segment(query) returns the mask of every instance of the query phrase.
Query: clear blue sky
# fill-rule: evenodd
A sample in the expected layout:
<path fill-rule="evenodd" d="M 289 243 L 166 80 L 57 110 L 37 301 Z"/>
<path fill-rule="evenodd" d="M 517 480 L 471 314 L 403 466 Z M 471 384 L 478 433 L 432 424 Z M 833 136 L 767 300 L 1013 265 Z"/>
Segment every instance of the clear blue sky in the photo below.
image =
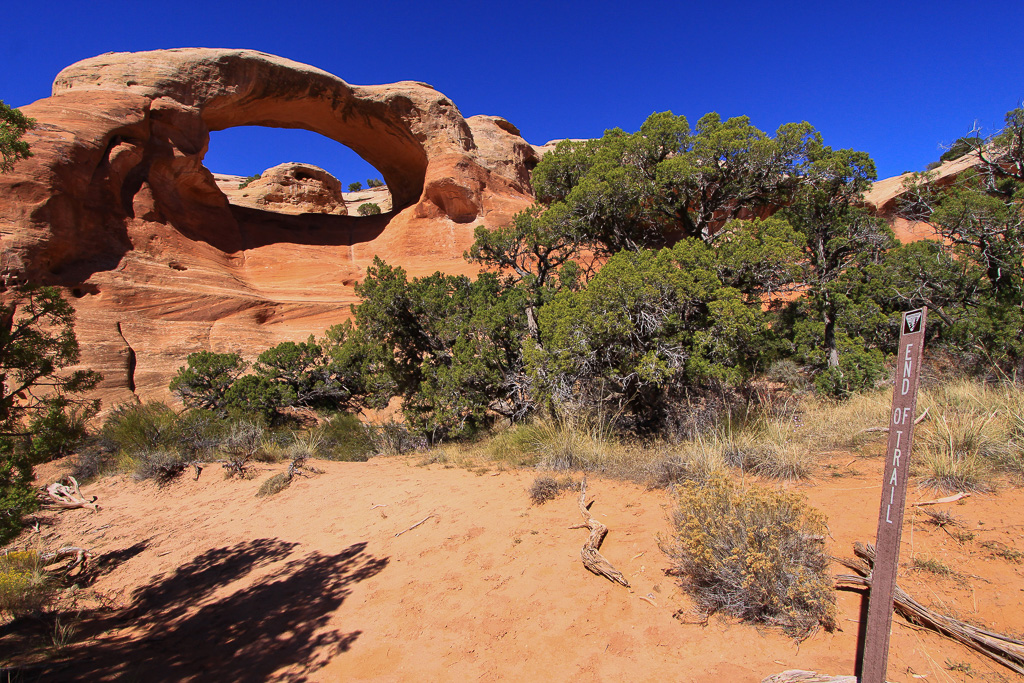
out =
<path fill-rule="evenodd" d="M 1024 1 L 1011 0 L 971 3 L 942 0 L 811 2 L 717 0 L 712 2 L 447 2 L 262 2 L 11 2 L 4 9 L 5 36 L 0 44 L 0 99 L 16 107 L 47 96 L 54 76 L 67 64 L 105 52 L 200 46 L 257 49 L 316 66 L 355 84 L 379 84 L 402 80 L 426 81 L 451 98 L 465 115 L 490 114 L 506 117 L 534 144 L 565 137 L 595 137 L 611 126 L 633 131 L 654 111 L 670 110 L 694 121 L 709 110 L 728 116 L 747 114 L 761 130 L 772 131 L 783 122 L 807 120 L 822 132 L 828 145 L 866 150 L 876 161 L 880 178 L 922 168 L 977 121 L 988 133 L 999 129 L 1004 113 L 1024 100 Z M 213 134 L 207 165 L 211 170 L 248 175 L 285 161 L 304 161 L 325 167 L 346 183 L 380 175 L 343 146 L 311 133 L 268 129 L 233 129 Z"/>

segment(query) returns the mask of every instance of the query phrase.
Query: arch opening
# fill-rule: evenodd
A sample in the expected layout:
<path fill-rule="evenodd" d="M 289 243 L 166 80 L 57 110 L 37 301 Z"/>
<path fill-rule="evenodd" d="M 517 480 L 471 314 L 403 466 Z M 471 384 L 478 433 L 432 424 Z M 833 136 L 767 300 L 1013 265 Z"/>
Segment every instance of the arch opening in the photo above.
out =
<path fill-rule="evenodd" d="M 349 147 L 318 133 L 300 128 L 285 128 L 245 125 L 211 132 L 210 141 L 203 163 L 213 174 L 218 186 L 232 205 L 276 213 L 292 214 L 313 213 L 359 217 L 365 214 L 390 214 L 394 208 L 391 191 L 381 178 L 383 174 Z"/>

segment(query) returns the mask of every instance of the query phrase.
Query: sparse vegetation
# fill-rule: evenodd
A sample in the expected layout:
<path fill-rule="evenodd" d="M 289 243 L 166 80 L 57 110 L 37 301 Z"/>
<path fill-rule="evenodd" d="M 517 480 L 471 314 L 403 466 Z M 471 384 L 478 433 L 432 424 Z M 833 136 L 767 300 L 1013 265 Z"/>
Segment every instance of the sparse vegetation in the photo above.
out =
<path fill-rule="evenodd" d="M 33 550 L 12 550 L 0 553 L 0 613 L 5 612 L 14 616 L 41 610 L 50 599 L 53 589 L 51 578 L 46 573 L 39 553 Z"/>
<path fill-rule="evenodd" d="M 578 482 L 567 476 L 556 478 L 549 475 L 539 475 L 533 482 L 530 487 L 528 492 L 531 500 L 534 505 L 541 505 L 556 498 L 564 492 L 574 488 Z"/>
<path fill-rule="evenodd" d="M 933 558 L 921 555 L 916 555 L 912 561 L 912 567 L 917 570 L 924 571 L 941 576 L 949 576 L 954 573 L 952 569 L 938 559 Z"/>
<path fill-rule="evenodd" d="M 262 446 L 265 430 L 261 425 L 247 420 L 243 420 L 233 423 L 222 446 L 226 458 L 223 462 L 226 477 L 237 476 L 242 479 L 251 477 L 250 466 Z"/>
<path fill-rule="evenodd" d="M 192 462 L 176 450 L 165 450 L 161 449 L 149 450 L 144 449 L 133 452 L 130 457 L 133 467 L 135 477 L 140 480 L 153 479 L 160 483 L 167 483 L 180 476 Z"/>
<path fill-rule="evenodd" d="M 282 472 L 271 476 L 265 480 L 256 493 L 256 497 L 268 497 L 276 494 L 288 487 L 291 483 L 292 477 L 288 472 Z"/>
<path fill-rule="evenodd" d="M 835 626 L 835 599 L 824 542 L 827 531 L 824 518 L 796 495 L 761 487 L 740 488 L 722 476 L 714 476 L 703 484 L 688 482 L 680 486 L 674 519 L 677 534 L 664 547 L 674 563 L 673 572 L 681 578 L 683 585 L 706 616 L 719 612 L 756 623 L 778 626 L 794 637 L 805 637 L 820 625 L 830 630 Z"/>
<path fill-rule="evenodd" d="M 375 188 L 384 186 L 384 182 L 377 178 L 371 178 L 367 180 L 367 186 L 370 188 Z"/>
<path fill-rule="evenodd" d="M 258 173 L 253 175 L 246 177 L 238 184 L 238 189 L 243 189 L 253 182 L 261 178 L 261 174 Z"/>
<path fill-rule="evenodd" d="M 989 540 L 981 543 L 980 545 L 991 552 L 996 556 L 1013 563 L 1018 564 L 1024 561 L 1024 553 L 1006 544 L 997 541 Z"/>
<path fill-rule="evenodd" d="M 361 191 L 363 187 L 361 181 L 356 181 L 348 184 L 348 192 L 356 192 Z"/>
<path fill-rule="evenodd" d="M 382 213 L 378 204 L 372 202 L 368 202 L 360 205 L 357 210 L 360 216 L 380 215 Z"/>

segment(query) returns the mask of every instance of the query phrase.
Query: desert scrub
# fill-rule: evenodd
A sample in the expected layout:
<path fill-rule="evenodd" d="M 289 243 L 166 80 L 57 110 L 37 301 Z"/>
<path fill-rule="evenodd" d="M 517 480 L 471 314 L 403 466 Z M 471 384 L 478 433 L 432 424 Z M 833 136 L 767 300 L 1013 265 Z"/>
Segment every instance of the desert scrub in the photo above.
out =
<path fill-rule="evenodd" d="M 645 455 L 638 450 L 631 452 L 615 439 L 609 426 L 600 421 L 579 416 L 572 419 L 548 420 L 538 420 L 508 428 L 492 440 L 488 448 L 489 456 L 494 460 L 515 466 L 535 466 L 541 469 L 561 471 L 571 470 L 600 472 L 629 478 L 631 468 Z"/>
<path fill-rule="evenodd" d="M 673 570 L 705 616 L 719 612 L 755 623 L 777 626 L 794 637 L 807 637 L 819 624 L 831 631 L 835 624 L 835 597 L 823 542 L 827 531 L 825 517 L 795 494 L 760 487 L 740 488 L 723 476 L 714 476 L 703 485 L 691 482 L 685 483 L 678 489 L 678 501 L 673 519 L 677 531 L 671 542 L 662 545 L 673 562 Z"/>
<path fill-rule="evenodd" d="M 122 404 L 115 407 L 105 421 L 100 431 L 99 440 L 101 445 L 111 450 L 131 453 L 136 451 L 149 450 L 173 445 L 177 439 L 177 416 L 173 410 L 165 404 L 156 401 L 144 404 Z"/>
<path fill-rule="evenodd" d="M 0 552 L 0 612 L 5 612 L 12 616 L 40 610 L 49 600 L 52 594 L 52 584 L 44 569 L 39 553 L 33 550 L 17 551 Z"/>
<path fill-rule="evenodd" d="M 1024 474 L 1024 394 L 1019 386 L 1013 383 L 986 384 L 978 381 L 963 380 L 940 385 L 922 393 L 922 403 L 929 412 L 929 418 L 919 426 L 918 437 L 924 447 L 923 461 L 925 472 L 924 484 L 939 488 L 957 490 L 983 490 L 993 487 L 995 475 L 1006 474 L 1019 478 Z"/>
<path fill-rule="evenodd" d="M 564 492 L 575 487 L 577 483 L 569 476 L 558 478 L 547 475 L 539 475 L 533 482 L 530 487 L 528 492 L 533 504 L 537 505 L 541 505 L 556 498 Z"/>
<path fill-rule="evenodd" d="M 243 189 L 253 182 L 261 178 L 261 174 L 258 173 L 253 175 L 245 177 L 238 185 L 238 189 Z"/>
<path fill-rule="evenodd" d="M 937 559 L 919 555 L 913 558 L 912 566 L 915 570 L 924 571 L 941 576 L 949 576 L 954 573 L 948 566 Z"/>
<path fill-rule="evenodd" d="M 655 487 L 666 488 L 686 482 L 701 484 L 713 477 L 723 475 L 728 469 L 729 457 L 742 452 L 734 441 L 724 441 L 718 438 L 697 438 L 691 441 L 683 442 L 673 447 L 673 453 L 657 460 L 653 465 L 648 483 Z"/>
<path fill-rule="evenodd" d="M 261 497 L 272 496 L 288 487 L 291 483 L 292 477 L 289 472 L 283 472 L 274 475 L 265 480 L 257 491 L 256 496 Z"/>
<path fill-rule="evenodd" d="M 333 416 L 318 427 L 321 439 L 318 449 L 324 459 L 350 462 L 365 461 L 374 453 L 376 449 L 370 428 L 364 425 L 355 415 L 340 413 Z"/>
<path fill-rule="evenodd" d="M 195 463 L 193 459 L 175 450 L 156 449 L 137 451 L 130 456 L 131 467 L 137 480 L 143 480 L 152 479 L 161 484 L 169 483 L 183 473 L 187 467 Z"/>
<path fill-rule="evenodd" d="M 378 215 L 381 214 L 381 210 L 378 204 L 369 202 L 360 205 L 357 210 L 360 216 Z"/>

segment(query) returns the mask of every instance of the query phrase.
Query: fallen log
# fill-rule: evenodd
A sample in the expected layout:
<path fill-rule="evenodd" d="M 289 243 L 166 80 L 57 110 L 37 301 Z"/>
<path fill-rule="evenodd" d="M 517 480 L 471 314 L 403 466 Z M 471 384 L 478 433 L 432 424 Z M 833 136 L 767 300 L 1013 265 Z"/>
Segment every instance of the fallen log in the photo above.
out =
<path fill-rule="evenodd" d="M 588 528 L 591 532 L 581 551 L 581 558 L 584 565 L 592 573 L 603 576 L 609 580 L 620 584 L 628 588 L 630 585 L 621 572 L 615 568 L 609 561 L 600 554 L 599 549 L 608 531 L 608 527 L 593 518 L 586 504 L 586 477 L 584 477 L 581 486 L 579 501 L 579 507 L 585 523 L 570 528 Z"/>
<path fill-rule="evenodd" d="M 930 629 L 959 642 L 967 647 L 996 661 L 1020 674 L 1024 674 L 1024 641 L 974 626 L 925 607 L 896 585 L 893 593 L 894 611 L 912 624 Z M 853 545 L 858 559 L 853 560 L 837 558 L 841 563 L 857 572 L 857 575 L 840 575 L 835 578 L 837 588 L 870 588 L 875 551 L 871 545 L 858 542 Z"/>

